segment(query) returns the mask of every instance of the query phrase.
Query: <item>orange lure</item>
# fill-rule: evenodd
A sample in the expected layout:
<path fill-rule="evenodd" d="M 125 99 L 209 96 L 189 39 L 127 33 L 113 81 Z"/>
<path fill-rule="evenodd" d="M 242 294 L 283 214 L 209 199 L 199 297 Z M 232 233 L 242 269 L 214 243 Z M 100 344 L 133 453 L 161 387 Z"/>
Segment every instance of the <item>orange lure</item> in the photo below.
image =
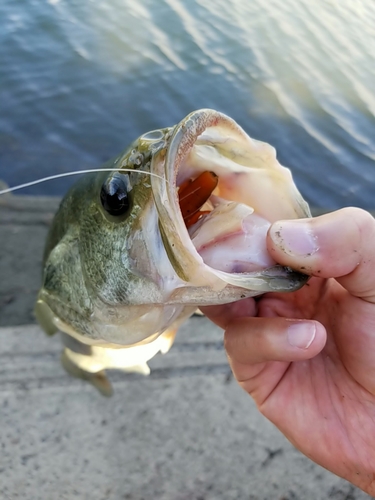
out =
<path fill-rule="evenodd" d="M 206 171 L 193 180 L 190 179 L 182 183 L 179 189 L 179 202 L 183 218 L 187 228 L 193 225 L 203 214 L 210 213 L 207 211 L 200 211 L 200 209 L 209 198 L 216 187 L 218 183 L 218 177 L 214 172 Z"/>

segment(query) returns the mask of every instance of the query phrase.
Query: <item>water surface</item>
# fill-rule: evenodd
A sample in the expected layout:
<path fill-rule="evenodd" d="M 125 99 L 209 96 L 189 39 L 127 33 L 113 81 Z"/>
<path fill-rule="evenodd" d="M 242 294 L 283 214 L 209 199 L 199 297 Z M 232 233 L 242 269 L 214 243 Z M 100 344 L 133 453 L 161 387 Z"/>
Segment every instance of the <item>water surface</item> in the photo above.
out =
<path fill-rule="evenodd" d="M 3 0 L 0 4 L 0 177 L 12 185 L 47 175 L 97 166 L 123 149 L 133 139 L 148 130 L 173 125 L 194 109 L 210 107 L 231 115 L 252 137 L 272 143 L 277 149 L 280 161 L 291 168 L 297 183 L 304 196 L 315 206 L 338 207 L 352 204 L 368 208 L 375 208 L 375 4 L 373 0 L 217 0 L 141 0 L 125 0 L 68 2 L 64 0 Z M 74 180 L 64 179 L 24 190 L 25 194 L 63 194 Z"/>

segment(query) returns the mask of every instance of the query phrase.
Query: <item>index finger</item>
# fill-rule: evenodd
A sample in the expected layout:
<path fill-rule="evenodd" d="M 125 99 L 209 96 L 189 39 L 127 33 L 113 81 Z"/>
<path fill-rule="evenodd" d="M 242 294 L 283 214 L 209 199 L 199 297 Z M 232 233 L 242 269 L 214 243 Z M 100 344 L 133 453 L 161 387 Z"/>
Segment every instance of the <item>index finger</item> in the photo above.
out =
<path fill-rule="evenodd" d="M 205 315 L 218 326 L 224 329 L 233 321 L 242 317 L 254 317 L 257 313 L 257 309 L 255 301 L 253 298 L 248 298 L 235 302 L 214 306 L 206 306 L 200 308 Z"/>

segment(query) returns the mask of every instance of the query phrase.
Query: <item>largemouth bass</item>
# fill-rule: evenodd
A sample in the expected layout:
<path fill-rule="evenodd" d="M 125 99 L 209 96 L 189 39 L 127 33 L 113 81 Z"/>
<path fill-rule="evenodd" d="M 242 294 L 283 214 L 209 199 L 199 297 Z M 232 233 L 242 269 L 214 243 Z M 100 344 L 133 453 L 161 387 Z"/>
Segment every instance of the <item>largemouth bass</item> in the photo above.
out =
<path fill-rule="evenodd" d="M 271 223 L 277 220 L 310 216 L 310 211 L 293 182 L 290 171 L 277 162 L 275 150 L 270 145 L 252 139 L 230 118 L 216 111 L 205 109 L 193 112 L 174 127 L 152 131 L 141 136 L 119 155 L 104 166 L 111 170 L 86 175 L 74 185 L 63 199 L 50 229 L 45 249 L 43 282 L 35 309 L 37 318 L 48 335 L 61 330 L 64 343 L 63 364 L 70 373 L 89 380 L 104 394 L 112 392 L 104 370 L 111 368 L 149 373 L 147 361 L 158 352 L 167 352 L 172 344 L 178 326 L 200 306 L 226 303 L 272 291 L 283 292 L 295 291 L 306 283 L 307 276 L 276 264 L 266 251 L 266 235 Z"/>

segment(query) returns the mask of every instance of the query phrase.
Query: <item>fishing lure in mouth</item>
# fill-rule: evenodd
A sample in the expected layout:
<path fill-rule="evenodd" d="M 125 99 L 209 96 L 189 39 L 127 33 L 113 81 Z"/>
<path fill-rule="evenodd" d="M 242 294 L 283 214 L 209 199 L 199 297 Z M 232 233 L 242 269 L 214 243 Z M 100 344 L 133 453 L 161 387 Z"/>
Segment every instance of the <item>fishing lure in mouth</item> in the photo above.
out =
<path fill-rule="evenodd" d="M 104 394 L 109 395 L 112 389 L 104 371 L 112 368 L 149 374 L 148 360 L 159 352 L 167 352 L 173 342 L 178 327 L 200 306 L 227 303 L 268 292 L 293 292 L 306 283 L 308 276 L 275 263 L 267 252 L 266 235 L 269 227 L 276 220 L 309 217 L 311 212 L 294 184 L 290 171 L 278 163 L 274 149 L 269 145 L 250 138 L 234 120 L 214 110 L 203 109 L 193 112 L 175 126 L 143 134 L 118 156 L 93 173 L 83 176 L 66 194 L 54 219 L 46 243 L 43 264 L 43 280 L 35 308 L 36 317 L 48 335 L 61 331 L 64 347 L 62 360 L 65 368 L 72 374 L 90 381 Z"/>
<path fill-rule="evenodd" d="M 218 176 L 213 172 L 205 171 L 199 175 L 196 179 L 189 179 L 180 186 L 178 191 L 179 199 L 179 204 L 182 216 L 187 228 L 191 227 L 193 225 L 198 221 L 200 217 L 209 213 L 209 210 L 203 211 L 200 210 L 203 205 L 207 202 L 218 184 Z"/>

